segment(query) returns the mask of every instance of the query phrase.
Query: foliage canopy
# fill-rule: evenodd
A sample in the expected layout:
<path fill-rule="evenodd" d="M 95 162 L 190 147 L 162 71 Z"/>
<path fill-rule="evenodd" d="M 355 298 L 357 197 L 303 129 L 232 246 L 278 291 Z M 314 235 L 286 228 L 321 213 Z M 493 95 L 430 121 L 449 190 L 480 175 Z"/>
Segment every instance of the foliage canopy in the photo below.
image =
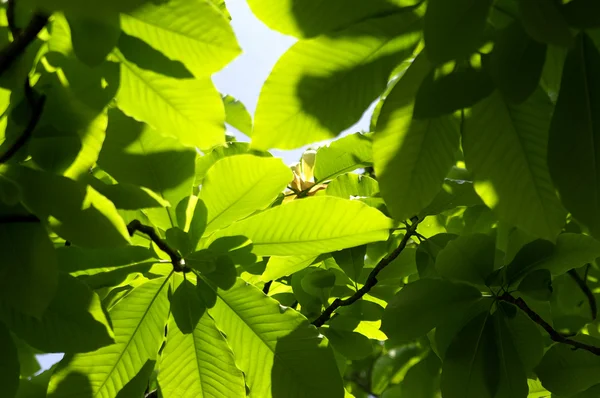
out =
<path fill-rule="evenodd" d="M 370 398 L 590 398 L 600 396 L 600 330 L 596 299 L 600 291 L 600 4 L 592 0 L 247 0 L 255 15 L 271 28 L 299 39 L 275 65 L 261 92 L 254 118 L 237 99 L 216 89 L 210 77 L 241 53 L 223 0 L 7 0 L 0 7 L 0 311 L 0 396 L 9 398 L 250 397 Z M 297 148 L 310 145 L 296 166 L 288 167 L 268 150 Z M 342 136 L 375 100 L 370 131 Z M 40 374 L 36 354 L 65 353 L 64 360 Z M 252 139 L 240 143 L 226 133 L 226 123 Z"/>

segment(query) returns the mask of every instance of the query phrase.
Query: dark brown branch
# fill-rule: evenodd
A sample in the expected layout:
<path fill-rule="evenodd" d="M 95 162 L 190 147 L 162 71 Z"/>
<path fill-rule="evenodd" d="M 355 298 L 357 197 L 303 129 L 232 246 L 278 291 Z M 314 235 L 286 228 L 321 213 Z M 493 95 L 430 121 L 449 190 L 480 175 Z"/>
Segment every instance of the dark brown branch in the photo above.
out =
<path fill-rule="evenodd" d="M 25 80 L 25 88 L 24 86 L 25 97 L 30 105 L 32 114 L 23 132 L 8 149 L 4 154 L 0 155 L 0 164 L 6 163 L 13 156 L 26 144 L 31 137 L 42 115 L 45 102 L 45 96 L 42 96 L 38 99 L 36 99 L 32 88 L 31 88 L 28 76 Z"/>
<path fill-rule="evenodd" d="M 577 284 L 588 300 L 591 312 L 591 316 L 594 321 L 597 317 L 597 304 L 594 296 L 592 292 L 588 286 L 586 282 L 587 276 L 587 269 L 585 278 L 581 278 L 575 269 L 568 270 L 568 273 Z M 590 265 L 588 264 L 588 270 Z"/>
<path fill-rule="evenodd" d="M 41 13 L 35 13 L 29 23 L 21 33 L 13 37 L 13 41 L 0 51 L 0 75 L 6 72 L 10 67 L 36 38 L 39 33 L 48 22 L 49 16 Z M 14 24 L 14 19 L 12 23 Z"/>
<path fill-rule="evenodd" d="M 359 289 L 350 297 L 342 300 L 338 298 L 334 300 L 332 304 L 324 310 L 322 314 L 311 323 L 318 327 L 319 327 L 329 320 L 336 309 L 343 306 L 348 306 L 360 299 L 376 285 L 377 281 L 376 277 L 383 269 L 399 256 L 399 255 L 404 249 L 412 236 L 416 234 L 416 229 L 418 225 L 418 221 L 414 221 L 412 225 L 407 228 L 406 232 L 399 245 L 391 254 L 381 260 L 371 272 L 368 277 L 364 285 Z"/>
<path fill-rule="evenodd" d="M 128 231 L 131 236 L 137 231 L 146 235 L 164 252 L 170 257 L 173 267 L 176 272 L 189 272 L 189 268 L 185 266 L 182 258 L 178 252 L 170 247 L 164 240 L 160 238 L 153 227 L 143 224 L 138 220 L 132 220 L 127 227 Z"/>
<path fill-rule="evenodd" d="M 505 293 L 497 298 L 500 300 L 505 301 L 514 305 L 521 309 L 533 321 L 542 327 L 549 335 L 554 342 L 570 345 L 576 349 L 581 349 L 600 356 L 600 347 L 597 347 L 573 340 L 564 336 L 557 331 L 549 324 L 545 321 L 535 312 L 530 308 L 522 298 L 516 298 L 508 293 Z"/>

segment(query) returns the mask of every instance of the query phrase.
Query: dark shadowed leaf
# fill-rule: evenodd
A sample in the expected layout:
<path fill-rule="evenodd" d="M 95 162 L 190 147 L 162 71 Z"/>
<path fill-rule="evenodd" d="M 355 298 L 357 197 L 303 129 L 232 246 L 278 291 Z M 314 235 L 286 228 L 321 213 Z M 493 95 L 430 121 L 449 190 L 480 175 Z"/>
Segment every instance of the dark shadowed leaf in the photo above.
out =
<path fill-rule="evenodd" d="M 424 38 L 428 57 L 435 63 L 441 63 L 452 60 L 465 58 L 485 42 L 483 35 L 486 25 L 487 17 L 493 1 L 487 0 L 457 0 L 453 1 L 441 0 L 429 0 L 425 17 Z"/>
<path fill-rule="evenodd" d="M 550 173 L 565 206 L 577 220 L 589 228 L 593 235 L 600 238 L 600 164 L 597 160 L 599 155 L 600 129 L 600 102 L 597 98 L 600 94 L 600 78 L 593 71 L 600 69 L 600 53 L 592 41 L 585 33 L 578 36 L 574 47 L 569 51 L 564 65 L 561 88 L 550 128 L 548 148 L 548 162 Z"/>
<path fill-rule="evenodd" d="M 572 43 L 572 38 L 569 26 L 560 12 L 557 3 L 552 0 L 519 0 L 519 10 L 522 22 L 528 34 L 534 39 L 540 42 L 550 44 L 567 47 Z"/>
<path fill-rule="evenodd" d="M 486 285 L 486 279 L 493 270 L 495 257 L 495 239 L 489 235 L 479 234 L 460 236 L 456 239 L 450 241 L 439 253 L 436 258 L 435 267 L 438 273 L 443 277 L 453 280 L 470 283 L 477 285 Z"/>

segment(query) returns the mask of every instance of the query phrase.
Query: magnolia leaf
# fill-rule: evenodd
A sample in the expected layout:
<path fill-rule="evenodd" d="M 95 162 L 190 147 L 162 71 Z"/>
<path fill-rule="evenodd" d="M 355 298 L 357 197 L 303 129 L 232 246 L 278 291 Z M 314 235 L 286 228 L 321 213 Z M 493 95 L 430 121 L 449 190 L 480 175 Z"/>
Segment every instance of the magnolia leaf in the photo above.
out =
<path fill-rule="evenodd" d="M 386 240 L 389 235 L 389 230 L 392 226 L 392 221 L 377 210 L 361 202 L 326 196 L 322 197 L 311 197 L 281 205 L 235 223 L 229 227 L 213 234 L 205 244 L 213 241 L 220 237 L 242 235 L 248 237 L 252 242 L 255 255 L 272 255 L 283 256 L 317 254 L 325 253 L 376 241 Z"/>

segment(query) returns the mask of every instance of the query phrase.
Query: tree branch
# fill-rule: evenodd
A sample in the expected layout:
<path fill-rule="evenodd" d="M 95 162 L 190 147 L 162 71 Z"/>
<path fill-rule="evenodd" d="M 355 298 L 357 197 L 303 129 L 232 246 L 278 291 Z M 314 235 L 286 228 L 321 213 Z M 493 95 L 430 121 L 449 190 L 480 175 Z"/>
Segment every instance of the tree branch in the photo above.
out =
<path fill-rule="evenodd" d="M 164 252 L 170 257 L 173 267 L 176 272 L 190 272 L 189 268 L 185 266 L 182 258 L 178 252 L 172 248 L 162 239 L 158 235 L 153 227 L 143 224 L 138 220 L 132 220 L 127 227 L 128 231 L 131 236 L 137 231 L 146 235 Z"/>
<path fill-rule="evenodd" d="M 597 316 L 597 304 L 594 296 L 592 292 L 588 286 L 586 282 L 587 276 L 587 270 L 585 278 L 581 278 L 575 269 L 572 269 L 567 272 L 573 279 L 577 284 L 587 298 L 590 306 L 591 314 L 593 320 L 596 320 Z M 588 270 L 590 265 L 588 264 Z"/>
<path fill-rule="evenodd" d="M 578 349 L 584 350 L 596 355 L 600 356 L 600 347 L 597 347 L 573 340 L 564 336 L 557 331 L 549 324 L 545 321 L 535 312 L 530 308 L 522 298 L 516 298 L 508 293 L 505 293 L 497 298 L 500 300 L 508 302 L 518 307 L 533 321 L 542 327 L 549 335 L 552 340 L 558 343 L 566 344 Z"/>
<path fill-rule="evenodd" d="M 39 33 L 48 22 L 49 16 L 42 13 L 35 13 L 29 23 L 21 33 L 14 35 L 19 31 L 14 24 L 14 8 L 8 13 L 13 15 L 9 17 L 12 18 L 11 26 L 11 30 L 14 36 L 13 41 L 0 51 L 0 75 L 7 71 L 10 67 L 36 38 Z M 17 29 L 14 32 L 13 29 Z"/>
<path fill-rule="evenodd" d="M 35 95 L 32 88 L 31 88 L 28 76 L 25 80 L 25 88 L 24 86 L 25 97 L 30 105 L 32 114 L 23 132 L 8 149 L 4 154 L 0 155 L 0 164 L 6 163 L 11 158 L 26 144 L 31 137 L 41 117 L 45 102 L 45 96 L 42 95 L 39 99 L 35 100 Z"/>
<path fill-rule="evenodd" d="M 311 323 L 319 328 L 321 326 L 330 319 L 334 311 L 340 307 L 344 306 L 348 306 L 360 299 L 376 285 L 377 281 L 376 277 L 383 269 L 399 256 L 399 255 L 404 249 L 413 235 L 415 235 L 419 221 L 417 220 L 407 228 L 406 232 L 399 245 L 390 255 L 382 259 L 370 273 L 364 285 L 350 297 L 342 300 L 338 298 L 334 300 L 332 304 L 324 310 L 322 314 Z"/>
<path fill-rule="evenodd" d="M 20 35 L 21 34 L 21 30 L 17 27 L 16 23 L 15 12 L 15 0 L 8 0 L 7 3 L 6 13 L 8 25 L 9 29 L 13 36 L 13 39 Z"/>

